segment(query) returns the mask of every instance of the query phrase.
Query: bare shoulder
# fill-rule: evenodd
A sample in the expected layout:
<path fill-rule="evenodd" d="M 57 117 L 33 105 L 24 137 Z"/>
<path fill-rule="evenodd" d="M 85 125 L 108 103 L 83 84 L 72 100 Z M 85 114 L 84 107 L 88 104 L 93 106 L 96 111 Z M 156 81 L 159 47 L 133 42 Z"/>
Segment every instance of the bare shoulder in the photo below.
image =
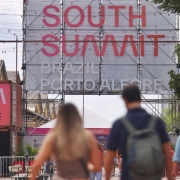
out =
<path fill-rule="evenodd" d="M 47 135 L 51 138 L 55 138 L 55 132 L 52 128 L 48 133 Z"/>
<path fill-rule="evenodd" d="M 84 135 L 88 138 L 93 138 L 94 136 L 91 132 L 85 129 L 82 131 L 84 131 Z"/>
<path fill-rule="evenodd" d="M 49 144 L 50 143 L 51 144 L 52 142 L 53 144 L 56 136 L 54 130 L 50 130 L 47 135 L 46 135 L 44 139 L 44 143 L 48 143 Z"/>
<path fill-rule="evenodd" d="M 45 156 L 41 158 L 47 158 L 52 154 L 53 146 L 54 141 L 55 143 L 54 139 L 55 141 L 55 133 L 51 130 L 50 130 L 43 140 L 39 153 L 41 156 L 39 157 L 43 156 Z M 48 157 L 46 157 L 47 155 Z"/>
<path fill-rule="evenodd" d="M 91 145 L 95 143 L 96 143 L 96 139 L 94 135 L 89 131 L 85 129 L 84 128 L 84 133 L 87 139 L 90 144 Z"/>

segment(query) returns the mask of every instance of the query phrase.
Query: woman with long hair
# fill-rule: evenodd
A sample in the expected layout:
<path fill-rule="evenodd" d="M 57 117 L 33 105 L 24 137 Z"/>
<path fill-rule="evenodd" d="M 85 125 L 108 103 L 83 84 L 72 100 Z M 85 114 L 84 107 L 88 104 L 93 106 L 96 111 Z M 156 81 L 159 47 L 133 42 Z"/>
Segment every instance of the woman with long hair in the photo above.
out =
<path fill-rule="evenodd" d="M 53 179 L 68 179 L 85 180 L 89 178 L 89 172 L 88 174 L 89 169 L 95 172 L 99 172 L 101 169 L 101 164 L 100 159 L 97 158 L 98 154 L 98 146 L 95 137 L 88 131 L 84 129 L 82 124 L 82 120 L 75 106 L 69 103 L 70 104 L 66 104 L 59 108 L 57 117 L 57 121 L 55 127 L 48 133 L 43 142 L 39 152 L 33 166 L 30 178 L 30 180 L 35 180 L 42 165 L 46 161 L 51 157 L 56 161 L 57 173 L 53 177 Z M 87 166 L 89 161 L 91 161 L 93 165 Z"/>

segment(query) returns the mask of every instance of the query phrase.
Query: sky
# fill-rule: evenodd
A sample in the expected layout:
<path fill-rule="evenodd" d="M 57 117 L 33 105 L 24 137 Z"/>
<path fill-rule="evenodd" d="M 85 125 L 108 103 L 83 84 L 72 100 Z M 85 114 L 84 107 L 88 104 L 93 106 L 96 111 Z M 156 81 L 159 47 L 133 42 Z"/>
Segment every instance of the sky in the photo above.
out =
<path fill-rule="evenodd" d="M 23 5 L 22 0 L 0 0 L 0 40 L 16 40 L 17 37 L 19 39 L 17 40 L 22 40 L 22 13 Z M 101 96 L 95 95 L 89 96 L 91 95 L 87 95 L 85 96 L 84 107 L 87 109 L 112 122 L 125 114 L 127 110 L 126 109 L 124 103 L 122 99 L 119 95 L 107 95 Z M 7 71 L 15 71 L 16 65 L 16 44 L 15 42 L 13 43 L 0 43 L 0 60 L 4 60 L 5 62 L 6 67 Z M 72 96 L 66 96 L 65 98 L 65 102 L 71 102 L 75 104 L 76 106 L 81 107 L 83 106 L 83 97 L 81 96 L 76 96 L 70 95 Z M 22 43 L 18 43 L 18 71 L 20 72 L 20 76 L 22 77 L 22 73 L 21 69 L 22 63 Z M 142 106 L 148 111 L 151 112 L 151 110 L 145 105 Z M 153 98 L 158 96 L 149 96 L 149 98 Z M 161 106 L 158 107 L 161 108 Z"/>
<path fill-rule="evenodd" d="M 0 40 L 11 40 L 15 41 L 16 40 L 16 36 L 19 40 L 22 40 L 22 0 L 0 0 Z M 10 71 L 15 71 L 16 63 L 16 43 L 0 43 L 0 60 L 4 60 L 5 61 L 6 69 Z M 20 43 L 18 43 L 18 70 L 20 70 L 22 65 L 22 44 Z"/>

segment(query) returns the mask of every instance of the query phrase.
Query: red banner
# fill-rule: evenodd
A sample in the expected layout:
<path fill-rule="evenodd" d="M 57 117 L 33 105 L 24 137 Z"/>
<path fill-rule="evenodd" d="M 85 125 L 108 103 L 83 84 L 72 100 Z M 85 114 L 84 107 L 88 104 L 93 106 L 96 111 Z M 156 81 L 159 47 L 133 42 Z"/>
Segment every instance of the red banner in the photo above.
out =
<path fill-rule="evenodd" d="M 109 134 L 110 130 L 110 128 L 85 128 L 88 130 L 92 133 L 95 134 L 101 134 L 105 135 Z"/>
<path fill-rule="evenodd" d="M 10 106 L 11 108 L 11 97 L 10 84 L 0 84 L 0 126 L 9 126 L 10 124 L 11 110 Z"/>
<path fill-rule="evenodd" d="M 27 134 L 32 135 L 44 135 L 48 133 L 48 131 L 52 128 L 28 128 L 27 130 Z M 92 133 L 96 135 L 108 135 L 110 131 L 110 128 L 85 128 L 88 130 Z"/>

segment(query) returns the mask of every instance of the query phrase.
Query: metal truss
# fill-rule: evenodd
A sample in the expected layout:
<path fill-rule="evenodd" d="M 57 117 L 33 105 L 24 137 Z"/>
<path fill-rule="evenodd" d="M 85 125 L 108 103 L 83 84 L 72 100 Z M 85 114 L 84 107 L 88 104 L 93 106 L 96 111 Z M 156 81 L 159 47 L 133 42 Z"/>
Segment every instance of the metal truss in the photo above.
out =
<path fill-rule="evenodd" d="M 82 92 L 84 91 L 72 91 L 64 90 L 63 87 L 55 99 L 51 99 L 45 100 L 46 99 L 41 99 L 41 103 L 45 103 L 48 102 L 49 104 L 53 103 L 61 105 L 65 102 L 65 95 L 115 95 L 119 95 L 122 93 L 118 91 L 108 91 L 104 92 L 99 90 L 102 83 L 103 73 L 103 56 L 99 56 L 99 86 L 96 91 Z M 180 100 L 172 97 L 170 97 L 170 98 L 161 94 L 158 94 L 163 98 L 159 99 L 147 99 L 143 93 L 142 98 L 142 103 L 144 103 L 152 112 L 152 114 L 163 117 L 162 110 L 163 107 L 173 104 L 177 104 L 175 103 Z M 32 121 L 36 120 L 41 124 L 42 124 L 49 121 L 50 119 L 44 117 L 41 115 L 45 112 L 43 111 L 39 114 L 32 114 L 32 112 L 28 111 L 27 106 L 29 104 L 34 104 L 38 103 L 38 100 L 33 98 L 29 99 L 25 90 L 25 86 L 23 83 L 23 124 L 24 130 L 23 128 L 24 131 L 26 126 L 27 128 L 27 122 L 29 118 L 30 120 L 28 121 Z M 142 25 L 140 17 L 138 20 L 137 18 L 137 40 L 135 41 L 137 44 L 138 55 L 136 63 L 137 67 L 137 78 L 140 82 L 142 78 L 142 59 L 140 51 L 140 45 L 141 41 L 140 37 L 142 33 L 141 27 Z M 58 42 L 62 42 L 62 35 L 65 34 L 65 28 L 66 30 L 65 23 L 63 18 L 64 8 L 64 1 L 66 0 L 60 0 L 61 14 L 62 12 L 61 21 L 61 37 Z M 26 24 L 25 20 L 26 12 L 26 6 L 24 3 L 23 14 L 23 40 L 19 41 L 20 42 L 24 42 L 26 41 L 25 37 L 26 33 Z M 23 81 L 25 81 L 25 75 L 26 71 L 25 62 L 25 55 L 26 51 L 25 47 L 25 43 L 23 43 L 23 55 L 22 59 L 23 59 L 22 63 L 23 71 Z M 102 40 L 104 33 L 103 26 L 99 28 L 99 35 L 98 37 L 99 49 L 101 52 L 102 46 Z M 62 85 L 64 82 L 64 77 L 63 73 L 64 65 L 64 57 L 62 52 L 61 55 L 60 59 L 61 67 L 61 77 Z M 141 13 L 142 5 L 142 0 L 137 0 L 137 13 L 139 16 L 142 12 Z M 99 19 L 101 20 L 102 16 L 101 15 L 101 11 L 102 1 L 104 0 L 98 0 L 99 4 Z M 177 16 L 177 29 L 179 29 L 179 16 Z M 179 38 L 179 30 L 178 32 L 177 30 L 177 37 Z M 179 39 L 178 40 L 176 41 L 170 41 L 173 42 L 179 43 Z M 161 109 L 159 106 L 161 103 L 162 107 Z M 32 41 L 36 43 L 36 40 Z M 156 105 L 157 103 L 158 107 Z M 178 71 L 179 73 L 179 68 Z M 51 110 L 50 108 L 49 111 Z"/>

